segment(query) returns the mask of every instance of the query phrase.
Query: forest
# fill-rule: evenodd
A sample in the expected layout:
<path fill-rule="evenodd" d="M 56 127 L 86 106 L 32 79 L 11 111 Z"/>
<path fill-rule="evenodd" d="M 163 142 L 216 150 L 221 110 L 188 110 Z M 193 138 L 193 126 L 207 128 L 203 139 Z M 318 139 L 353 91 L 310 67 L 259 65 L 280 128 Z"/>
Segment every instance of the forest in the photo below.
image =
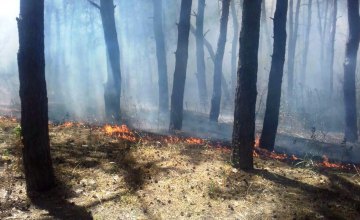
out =
<path fill-rule="evenodd" d="M 0 8 L 0 219 L 252 219 L 360 219 L 360 145 L 359 141 L 360 113 L 360 0 L 2 0 Z"/>

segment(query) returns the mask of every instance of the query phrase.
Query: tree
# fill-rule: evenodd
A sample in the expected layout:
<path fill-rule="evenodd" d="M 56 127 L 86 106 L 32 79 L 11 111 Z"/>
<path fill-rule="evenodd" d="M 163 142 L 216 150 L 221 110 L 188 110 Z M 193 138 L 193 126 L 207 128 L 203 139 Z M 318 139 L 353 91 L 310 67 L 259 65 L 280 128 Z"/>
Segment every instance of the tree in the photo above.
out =
<path fill-rule="evenodd" d="M 325 60 L 325 44 L 327 35 L 326 35 L 328 23 L 328 17 L 327 19 L 328 14 L 329 4 L 330 1 L 324 1 L 325 5 L 324 9 L 321 8 L 320 2 L 321 1 L 317 0 L 317 7 L 318 21 L 319 19 L 318 25 L 318 29 L 320 37 L 320 69 L 319 74 L 322 75 L 324 84 L 323 83 L 323 87 L 326 89 L 330 88 L 328 86 L 328 69 L 326 66 L 330 64 L 327 63 L 326 65 Z M 324 14 L 322 16 L 321 12 L 322 13 Z"/>
<path fill-rule="evenodd" d="M 290 0 L 289 3 L 289 35 L 288 56 L 288 95 L 291 101 L 293 96 L 294 82 L 294 76 L 295 62 L 295 58 L 297 39 L 299 23 L 300 0 L 297 0 L 295 15 L 295 21 L 294 23 L 293 5 L 293 1 L 295 0 Z"/>
<path fill-rule="evenodd" d="M 162 0 L 153 0 L 154 14 L 154 30 L 156 45 L 156 50 L 158 70 L 158 74 L 159 80 L 158 78 L 159 94 L 159 110 L 162 112 L 168 112 L 169 104 L 168 78 L 167 73 L 167 65 L 166 56 L 165 43 L 163 29 L 163 21 L 162 4 Z"/>
<path fill-rule="evenodd" d="M 357 60 L 357 54 L 359 46 L 360 36 L 360 27 L 359 4 L 359 0 L 347 0 L 348 14 L 349 36 L 346 45 L 346 50 L 344 66 L 344 93 L 345 115 L 345 140 L 353 142 L 358 140 L 357 114 L 356 99 L 356 89 L 355 80 Z"/>
<path fill-rule="evenodd" d="M 213 86 L 213 93 L 211 102 L 210 119 L 212 121 L 218 121 L 219 113 L 220 115 L 221 93 L 222 68 L 223 62 L 224 54 L 226 43 L 227 34 L 227 30 L 229 14 L 230 4 L 230 0 L 222 0 L 222 12 L 220 24 L 220 35 L 218 41 L 217 51 L 215 56 Z"/>
<path fill-rule="evenodd" d="M 232 83 L 231 87 L 232 91 L 232 95 L 233 95 L 236 88 L 236 83 L 237 63 L 238 45 L 239 33 L 239 23 L 237 14 L 236 9 L 236 5 L 235 0 L 234 0 L 232 1 L 231 2 L 231 12 L 233 25 L 234 31 L 232 42 L 231 62 L 231 75 Z"/>
<path fill-rule="evenodd" d="M 245 170 L 249 170 L 253 169 L 253 150 L 255 139 L 255 113 L 257 93 L 257 87 L 258 55 L 260 31 L 261 0 L 244 0 L 243 8 L 242 23 L 240 38 L 240 44 L 238 74 L 238 78 L 235 101 L 234 123 L 232 141 L 233 146 L 232 157 L 232 161 L 235 167 Z"/>
<path fill-rule="evenodd" d="M 301 74 L 300 79 L 303 86 L 307 85 L 306 84 L 307 65 L 308 57 L 309 44 L 310 38 L 310 34 L 312 22 L 312 0 L 308 0 L 307 22 L 306 25 L 305 38 L 303 54 L 302 61 L 301 70 Z"/>
<path fill-rule="evenodd" d="M 198 87 L 200 104 L 205 107 L 208 105 L 207 85 L 206 84 L 206 74 L 205 70 L 206 70 L 205 64 L 204 39 L 204 15 L 205 9 L 206 3 L 205 5 L 205 0 L 198 0 L 198 11 L 196 15 L 196 28 L 195 32 L 196 42 L 196 46 L 197 68 L 197 75 Z"/>
<path fill-rule="evenodd" d="M 92 5 L 99 9 L 101 15 L 103 27 L 105 42 L 107 50 L 108 64 L 109 62 L 108 69 L 107 81 L 105 85 L 104 99 L 105 101 L 105 112 L 107 120 L 119 122 L 120 120 L 120 108 L 121 86 L 120 52 L 119 45 L 117 34 L 115 22 L 114 11 L 115 6 L 114 5 L 113 0 L 100 0 L 100 5 L 97 4 L 91 1 L 89 1 Z"/>
<path fill-rule="evenodd" d="M 333 11 L 331 24 L 332 26 L 330 32 L 330 38 L 328 46 L 329 48 L 329 53 L 328 64 L 330 79 L 330 89 L 329 87 L 330 94 L 330 98 L 333 92 L 333 87 L 334 69 L 334 63 L 335 45 L 336 28 L 337 20 L 337 0 L 333 0 Z"/>
<path fill-rule="evenodd" d="M 286 31 L 286 24 L 287 16 L 288 0 L 277 0 L 275 13 L 274 20 L 274 44 L 272 60 L 268 86 L 268 92 L 266 106 L 265 116 L 264 121 L 263 128 L 260 140 L 260 147 L 273 151 L 274 149 L 275 140 L 278 126 L 280 104 L 281 98 L 281 90 L 283 74 L 285 58 L 286 48 L 286 40 L 287 36 Z"/>
<path fill-rule="evenodd" d="M 20 15 L 17 20 L 18 24 L 19 40 L 18 64 L 20 85 L 21 115 L 22 141 L 24 146 L 22 150 L 23 156 L 23 160 L 27 189 L 29 191 L 43 191 L 51 189 L 55 185 L 55 181 L 50 152 L 49 134 L 48 125 L 48 103 L 45 76 L 44 34 L 44 1 L 38 1 L 20 0 Z"/>
<path fill-rule="evenodd" d="M 173 83 L 173 87 L 171 99 L 170 123 L 169 130 L 181 130 L 182 126 L 183 116 L 183 108 L 184 94 L 188 56 L 189 35 L 190 29 L 190 20 L 191 12 L 192 0 L 182 0 L 181 2 L 180 21 L 178 25 L 178 40 L 177 45 L 175 69 Z"/>

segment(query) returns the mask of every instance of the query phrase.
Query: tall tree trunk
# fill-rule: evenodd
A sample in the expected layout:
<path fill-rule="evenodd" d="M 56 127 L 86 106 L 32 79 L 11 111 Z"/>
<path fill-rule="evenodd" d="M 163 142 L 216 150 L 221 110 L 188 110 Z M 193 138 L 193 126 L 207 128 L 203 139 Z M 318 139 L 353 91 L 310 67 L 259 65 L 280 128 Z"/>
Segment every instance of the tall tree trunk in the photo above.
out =
<path fill-rule="evenodd" d="M 217 51 L 215 55 L 215 65 L 214 69 L 213 88 L 213 93 L 211 102 L 210 119 L 212 121 L 218 121 L 219 113 L 220 115 L 221 93 L 222 70 L 224 54 L 225 50 L 227 34 L 227 30 L 229 14 L 230 4 L 230 0 L 223 0 L 222 3 L 222 14 L 220 24 L 220 35 L 218 41 Z"/>
<path fill-rule="evenodd" d="M 302 63 L 301 68 L 303 69 L 299 72 L 301 73 L 300 80 L 302 84 L 302 86 L 305 86 L 306 84 L 307 66 L 308 56 L 309 44 L 310 36 L 312 21 L 312 0 L 308 0 L 307 22 L 306 25 L 304 48 L 303 52 Z"/>
<path fill-rule="evenodd" d="M 223 72 L 222 74 L 221 87 L 225 97 L 224 96 L 225 100 L 229 100 L 231 99 L 230 96 L 229 87 L 226 81 Z M 209 54 L 211 59 L 215 66 L 215 53 L 213 48 L 210 42 L 204 37 L 204 44 Z M 195 29 L 191 24 L 190 26 L 190 30 L 195 36 L 196 32 Z"/>
<path fill-rule="evenodd" d="M 243 8 L 242 23 L 240 38 L 240 50 L 239 55 L 238 80 L 235 102 L 234 123 L 232 141 L 233 146 L 232 161 L 235 167 L 245 170 L 249 170 L 253 169 L 253 150 L 255 139 L 255 113 L 257 93 L 257 82 L 258 60 L 259 39 L 260 35 L 261 0 L 244 0 Z"/>
<path fill-rule="evenodd" d="M 327 14 L 328 16 L 329 1 L 325 1 L 325 8 L 323 11 L 321 8 L 319 0 L 317 2 L 318 12 L 319 28 L 320 38 L 320 69 L 319 73 L 322 77 L 323 84 L 323 88 L 328 89 L 328 71 L 327 65 L 329 65 L 329 64 L 325 62 L 325 46 L 327 41 L 326 40 L 327 35 L 326 35 L 328 23 Z M 321 15 L 321 12 L 323 12 L 323 15 Z"/>
<path fill-rule="evenodd" d="M 287 38 L 286 30 L 287 10 L 288 4 L 288 0 L 277 0 L 275 13 L 274 20 L 274 45 L 271 68 L 270 73 L 269 79 L 267 101 L 264 121 L 263 128 L 260 140 L 260 147 L 273 151 L 274 149 L 275 140 L 278 126 L 279 116 L 280 103 L 281 99 L 281 91 L 283 74 L 285 58 L 286 48 L 286 36 Z"/>
<path fill-rule="evenodd" d="M 206 74 L 205 69 L 206 71 L 205 62 L 204 41 L 204 15 L 205 9 L 206 3 L 205 5 L 205 0 L 198 0 L 198 11 L 196 17 L 196 29 L 195 33 L 196 39 L 196 45 L 197 67 L 197 77 L 199 96 L 200 104 L 205 107 L 208 106 L 208 98 L 207 91 L 206 78 Z"/>
<path fill-rule="evenodd" d="M 332 25 L 330 33 L 329 48 L 329 62 L 328 60 L 329 66 L 329 74 L 330 80 L 329 84 L 330 97 L 332 96 L 333 90 L 333 86 L 334 68 L 334 63 L 335 45 L 336 28 L 337 20 L 337 0 L 333 0 L 333 6 L 332 21 Z"/>
<path fill-rule="evenodd" d="M 38 1 L 20 0 L 20 15 L 18 19 L 19 42 L 18 63 L 20 85 L 21 115 L 22 141 L 24 146 L 22 150 L 23 154 L 23 160 L 27 189 L 29 191 L 44 191 L 54 187 L 54 175 L 50 151 L 48 124 L 48 104 L 45 75 L 44 35 L 44 1 Z"/>
<path fill-rule="evenodd" d="M 183 108 L 184 94 L 186 75 L 187 66 L 188 58 L 188 52 L 191 12 L 192 0 L 182 0 L 181 2 L 180 21 L 178 25 L 178 38 L 176 56 L 175 73 L 174 71 L 173 87 L 171 99 L 171 106 L 170 123 L 169 127 L 170 131 L 182 129 L 183 113 Z"/>
<path fill-rule="evenodd" d="M 168 112 L 169 106 L 169 100 L 168 81 L 167 68 L 166 53 L 164 36 L 163 29 L 163 23 L 162 0 L 153 0 L 154 12 L 154 30 L 156 45 L 156 50 L 158 70 L 158 74 L 159 96 L 159 110 L 162 112 Z"/>
<path fill-rule="evenodd" d="M 114 13 L 115 6 L 114 5 L 113 0 L 100 0 L 100 6 L 95 3 L 91 1 L 89 2 L 100 10 L 102 20 L 104 35 L 107 50 L 107 54 L 109 65 L 110 63 L 107 77 L 107 81 L 105 85 L 105 90 L 104 94 L 106 119 L 109 121 L 113 121 L 118 122 L 121 120 L 120 115 L 120 108 L 121 86 L 121 80 L 120 57 L 120 52 L 119 45 L 116 28 Z"/>
<path fill-rule="evenodd" d="M 293 96 L 294 84 L 294 76 L 295 62 L 295 58 L 297 39 L 298 30 L 299 22 L 300 2 L 300 0 L 297 0 L 295 15 L 295 21 L 294 23 L 293 6 L 293 1 L 295 0 L 290 0 L 289 5 L 289 35 L 288 58 L 288 95 L 290 100 L 292 100 Z"/>
<path fill-rule="evenodd" d="M 235 0 L 232 0 L 231 3 L 231 12 L 233 25 L 234 31 L 232 43 L 231 62 L 231 78 L 232 83 L 231 87 L 232 91 L 231 94 L 234 94 L 236 87 L 236 83 L 237 63 L 238 48 L 239 30 L 239 23 L 237 14 L 236 9 L 236 4 Z"/>
<path fill-rule="evenodd" d="M 346 46 L 346 52 L 344 66 L 344 92 L 345 114 L 345 137 L 347 141 L 353 142 L 358 140 L 357 114 L 356 101 L 356 90 L 355 79 L 357 60 L 357 54 L 359 46 L 360 34 L 360 27 L 359 4 L 359 0 L 347 0 L 348 13 L 349 33 L 348 40 Z"/>

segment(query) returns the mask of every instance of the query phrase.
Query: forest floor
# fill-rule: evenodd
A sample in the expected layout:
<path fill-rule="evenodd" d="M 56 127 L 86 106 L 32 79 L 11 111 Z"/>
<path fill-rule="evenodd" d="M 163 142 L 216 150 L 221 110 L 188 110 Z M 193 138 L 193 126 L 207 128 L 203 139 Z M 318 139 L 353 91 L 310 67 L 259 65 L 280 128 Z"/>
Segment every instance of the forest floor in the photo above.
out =
<path fill-rule="evenodd" d="M 305 160 L 285 155 L 265 152 L 258 149 L 254 152 L 256 170 L 248 173 L 232 168 L 230 164 L 230 149 L 223 144 L 195 138 L 174 136 L 162 136 L 130 129 L 126 127 L 96 126 L 70 122 L 57 125 L 50 124 L 51 148 L 55 172 L 57 179 L 57 187 L 45 195 L 32 195 L 32 201 L 26 197 L 24 177 L 22 173 L 21 156 L 20 127 L 15 119 L 1 117 L 0 122 L 0 219 L 177 219 L 360 219 L 360 166 L 330 163 L 328 160 L 316 161 L 309 158 Z"/>

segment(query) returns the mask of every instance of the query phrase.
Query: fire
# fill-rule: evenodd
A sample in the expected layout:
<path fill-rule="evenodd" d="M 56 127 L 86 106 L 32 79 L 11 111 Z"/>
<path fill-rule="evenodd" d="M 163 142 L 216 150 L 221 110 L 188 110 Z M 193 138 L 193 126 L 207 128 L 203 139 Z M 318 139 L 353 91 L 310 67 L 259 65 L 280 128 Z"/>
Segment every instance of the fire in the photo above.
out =
<path fill-rule="evenodd" d="M 257 136 L 255 140 L 255 145 L 253 145 L 257 148 L 260 147 L 260 138 Z"/>
<path fill-rule="evenodd" d="M 119 138 L 133 142 L 136 142 L 136 138 L 134 134 L 126 125 L 116 126 L 105 125 L 104 129 L 106 134 L 111 136 L 114 135 L 118 137 Z"/>
<path fill-rule="evenodd" d="M 323 158 L 323 162 L 319 164 L 325 167 L 332 168 L 344 168 L 344 166 L 340 164 L 336 163 L 331 163 L 326 155 L 324 155 Z"/>
<path fill-rule="evenodd" d="M 62 127 L 69 128 L 74 126 L 74 123 L 72 122 L 65 122 L 62 126 Z"/>
<path fill-rule="evenodd" d="M 259 158 L 261 156 L 255 151 L 257 150 L 253 150 L 253 157 L 255 158 Z"/>
<path fill-rule="evenodd" d="M 178 143 L 180 142 L 180 138 L 178 137 L 172 136 L 168 136 L 170 137 L 167 137 L 164 139 L 165 143 L 169 144 L 173 144 Z"/>
<path fill-rule="evenodd" d="M 203 139 L 195 138 L 188 138 L 184 141 L 189 144 L 200 145 L 204 144 L 204 140 Z"/>
<path fill-rule="evenodd" d="M 291 157 L 292 158 L 290 159 L 295 161 L 300 159 L 294 155 L 292 155 Z"/>

